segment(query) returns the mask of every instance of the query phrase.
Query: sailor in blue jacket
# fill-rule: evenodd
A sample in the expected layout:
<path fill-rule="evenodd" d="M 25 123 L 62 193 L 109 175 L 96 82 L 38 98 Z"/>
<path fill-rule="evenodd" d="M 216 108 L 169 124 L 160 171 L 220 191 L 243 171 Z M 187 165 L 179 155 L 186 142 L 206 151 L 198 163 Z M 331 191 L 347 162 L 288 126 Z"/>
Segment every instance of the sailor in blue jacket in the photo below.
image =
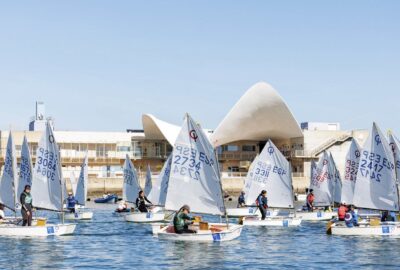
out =
<path fill-rule="evenodd" d="M 77 201 L 73 195 L 71 191 L 70 193 L 69 191 L 68 196 L 66 199 L 67 204 L 67 208 L 71 213 L 75 213 L 75 206 L 77 202 Z"/>

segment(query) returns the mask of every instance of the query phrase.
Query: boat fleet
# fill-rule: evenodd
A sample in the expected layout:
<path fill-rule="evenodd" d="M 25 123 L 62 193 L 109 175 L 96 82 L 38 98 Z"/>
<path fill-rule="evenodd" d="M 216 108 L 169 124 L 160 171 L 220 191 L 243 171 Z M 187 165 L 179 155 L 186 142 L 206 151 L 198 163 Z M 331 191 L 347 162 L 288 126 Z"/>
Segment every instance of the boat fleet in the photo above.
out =
<path fill-rule="evenodd" d="M 203 130 L 187 113 L 171 153 L 156 180 L 152 181 L 150 167 L 147 167 L 144 190 L 145 198 L 152 203 L 147 211 L 140 212 L 134 208 L 125 207 L 116 211 L 128 222 L 151 224 L 153 236 L 165 240 L 213 242 L 229 241 L 240 237 L 244 226 L 251 228 L 257 226 L 286 228 L 304 226 L 304 222 L 327 222 L 327 233 L 334 235 L 400 235 L 400 223 L 396 221 L 382 222 L 374 215 L 380 211 L 399 212 L 399 198 L 398 181 L 400 170 L 400 142 L 392 133 L 386 138 L 375 123 L 365 145 L 361 148 L 353 138 L 346 159 L 346 168 L 342 178 L 332 155 L 326 151 L 322 153 L 318 163 L 312 162 L 309 188 L 314 198 L 312 206 L 296 209 L 292 181 L 291 164 L 282 154 L 272 141 L 268 140 L 264 148 L 251 164 L 244 184 L 245 206 L 236 208 L 226 208 L 224 199 L 219 166 L 216 151 Z M 32 165 L 27 139 L 25 137 L 21 150 L 21 160 L 18 173 L 14 143 L 11 133 L 8 140 L 3 174 L 0 183 L 0 203 L 15 213 L 15 217 L 6 217 L 0 225 L 0 236 L 44 236 L 73 234 L 80 221 L 93 219 L 93 212 L 86 208 L 88 181 L 88 156 L 84 158 L 78 180 L 72 173 L 70 183 L 77 205 L 74 211 L 69 211 L 64 204 L 67 196 L 66 182 L 62 174 L 61 166 L 60 151 L 49 123 L 47 123 L 36 152 L 36 164 Z M 31 226 L 21 226 L 17 213 L 20 206 L 19 197 L 26 185 L 30 185 L 34 207 L 40 210 L 58 212 L 60 222 L 51 225 L 45 218 L 36 218 Z M 135 204 L 141 188 L 137 172 L 131 160 L 127 154 L 123 167 L 122 205 Z M 197 215 L 211 215 L 220 217 L 219 223 L 205 221 L 199 216 L 195 216 L 195 222 L 190 226 L 196 233 L 175 233 L 171 218 L 182 209 L 182 205 L 190 205 L 191 211 Z M 335 208 L 339 203 L 356 206 L 359 215 L 357 225 L 338 220 Z M 262 190 L 267 192 L 268 208 L 263 210 L 256 200 Z M 95 200 L 96 203 L 116 203 L 118 199 L 117 195 L 110 194 Z"/>

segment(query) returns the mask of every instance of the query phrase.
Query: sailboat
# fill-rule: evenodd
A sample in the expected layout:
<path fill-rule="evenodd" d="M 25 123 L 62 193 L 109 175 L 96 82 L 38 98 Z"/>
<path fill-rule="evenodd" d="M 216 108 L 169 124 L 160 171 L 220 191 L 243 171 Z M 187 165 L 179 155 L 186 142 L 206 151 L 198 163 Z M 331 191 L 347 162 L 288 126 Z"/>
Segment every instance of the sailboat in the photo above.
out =
<path fill-rule="evenodd" d="M 249 174 L 247 191 L 246 195 L 246 204 L 249 205 L 253 204 L 262 190 L 267 190 L 268 206 L 272 209 L 294 209 L 294 196 L 292 186 L 292 181 L 290 164 L 270 139 L 265 146 L 255 164 Z M 301 218 L 290 216 L 267 216 L 265 220 L 263 220 L 259 217 L 245 217 L 242 219 L 245 226 L 263 226 L 282 227 L 301 226 Z"/>
<path fill-rule="evenodd" d="M 32 182 L 31 192 L 33 199 L 33 206 L 40 209 L 61 212 L 63 211 L 63 193 L 62 189 L 63 181 L 61 174 L 60 175 L 61 170 L 59 152 L 57 144 L 55 140 L 53 132 L 48 122 L 47 121 L 45 131 L 38 145 L 36 162 Z M 35 226 L 25 227 L 12 224 L 0 226 L 0 236 L 39 236 L 64 235 L 73 234 L 77 224 L 66 224 L 38 224 Z"/>
<path fill-rule="evenodd" d="M 76 189 L 72 188 L 74 196 L 78 203 L 77 204 L 81 207 L 77 207 L 75 213 L 66 213 L 64 218 L 67 220 L 91 220 L 93 217 L 93 212 L 84 209 L 87 200 L 88 180 L 88 158 L 87 153 L 81 166 L 80 174 L 77 182 L 75 188 Z M 71 182 L 71 186 L 74 187 Z"/>
<path fill-rule="evenodd" d="M 333 191 L 333 204 L 331 205 L 339 204 L 343 202 L 341 195 L 342 195 L 342 182 L 340 174 L 338 169 L 337 168 L 336 164 L 332 155 L 332 153 L 331 152 L 329 156 L 330 158 L 330 163 L 329 163 L 331 167 L 332 175 Z"/>
<path fill-rule="evenodd" d="M 261 214 L 258 210 L 256 206 L 255 205 L 253 206 L 249 206 L 233 208 L 228 208 L 226 209 L 228 217 L 233 218 L 237 218 L 253 216 L 261 216 Z M 252 178 L 250 176 L 250 172 L 252 172 L 253 168 L 257 162 L 258 158 L 259 160 L 259 155 L 257 155 L 257 156 L 251 164 L 246 178 L 243 191 L 247 194 L 251 185 Z M 280 212 L 276 210 L 274 211 L 267 210 L 267 216 L 275 216 Z"/>
<path fill-rule="evenodd" d="M 324 151 L 317 165 L 312 160 L 311 171 L 310 190 L 313 190 L 314 198 L 314 206 L 319 210 L 314 210 L 310 212 L 302 210 L 297 212 L 297 216 L 301 218 L 305 221 L 327 221 L 337 216 L 337 213 L 329 210 L 330 207 L 333 203 L 334 199 L 334 193 L 335 187 L 333 177 L 334 179 L 334 174 L 331 169 L 335 167 L 331 166 L 332 160 L 328 152 Z M 327 211 L 320 209 L 322 208 L 328 208 Z"/>
<path fill-rule="evenodd" d="M 352 204 L 359 209 L 364 209 L 399 212 L 399 200 L 394 156 L 389 144 L 377 125 L 374 123 L 370 134 L 361 152 L 360 161 L 356 180 L 353 200 Z M 396 222 L 381 222 L 378 220 L 371 220 L 363 219 L 358 226 L 350 227 L 342 222 L 337 222 L 329 224 L 327 232 L 336 235 L 378 236 L 393 235 L 400 235 L 400 223 Z"/>
<path fill-rule="evenodd" d="M 16 194 L 17 196 L 18 194 L 17 199 L 19 199 L 19 195 L 23 192 L 26 185 L 28 185 L 32 186 L 32 168 L 33 168 L 28 142 L 26 136 L 24 136 L 23 143 L 21 149 L 21 159 L 20 166 L 19 181 L 16 188 L 17 192 Z M 18 202 L 17 206 L 20 207 L 20 205 Z"/>
<path fill-rule="evenodd" d="M 128 155 L 127 155 L 124 163 L 123 172 L 124 181 L 123 186 L 123 200 L 131 203 L 135 203 L 138 196 L 139 191 L 141 190 L 136 170 L 133 164 Z M 159 210 L 158 208 L 156 209 L 150 209 L 148 213 L 137 212 L 133 212 L 125 215 L 125 220 L 129 222 L 142 223 L 149 223 L 163 221 L 164 219 L 164 213 L 155 212 Z"/>
<path fill-rule="evenodd" d="M 226 211 L 224 203 L 223 194 L 218 163 L 213 147 L 202 130 L 187 113 L 185 119 L 174 146 L 172 157 L 172 163 L 165 203 L 165 209 L 173 211 L 179 211 L 183 205 L 188 204 L 194 213 L 226 216 Z M 216 242 L 227 241 L 235 239 L 240 236 L 242 229 L 241 225 L 233 224 L 229 224 L 227 218 L 225 223 L 201 223 L 191 228 L 197 232 L 193 234 L 176 234 L 172 224 L 160 229 L 155 236 L 164 240 L 187 241 Z"/>

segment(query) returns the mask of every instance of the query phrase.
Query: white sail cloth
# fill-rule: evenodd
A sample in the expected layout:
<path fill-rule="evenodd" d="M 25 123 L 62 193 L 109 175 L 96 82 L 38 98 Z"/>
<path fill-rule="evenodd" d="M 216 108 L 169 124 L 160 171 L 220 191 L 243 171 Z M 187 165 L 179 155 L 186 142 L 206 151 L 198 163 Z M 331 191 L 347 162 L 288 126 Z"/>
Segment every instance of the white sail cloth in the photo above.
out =
<path fill-rule="evenodd" d="M 17 176 L 17 165 L 15 153 L 15 147 L 12 136 L 11 131 L 8 138 L 3 174 L 0 181 L 0 202 L 8 208 L 15 212 L 15 206 L 18 201 L 18 197 L 17 193 L 18 191 Z"/>
<path fill-rule="evenodd" d="M 329 158 L 330 156 L 330 162 L 332 177 L 333 185 L 333 189 L 331 193 L 333 194 L 333 202 L 336 203 L 341 203 L 342 201 L 341 194 L 342 196 L 342 183 L 340 174 L 338 170 L 335 162 L 333 157 L 331 153 L 330 152 Z"/>
<path fill-rule="evenodd" d="M 20 170 L 19 181 L 17 191 L 17 199 L 19 202 L 19 197 L 22 193 L 23 192 L 26 185 L 32 185 L 32 172 L 33 174 L 32 167 L 33 169 L 32 164 L 30 152 L 28 142 L 26 136 L 24 136 L 23 142 L 21 150 L 21 155 Z"/>
<path fill-rule="evenodd" d="M 186 115 L 185 119 L 179 134 L 175 143 L 172 155 L 172 165 L 165 207 L 169 210 L 179 210 L 183 205 L 188 204 L 191 208 L 191 212 L 219 215 L 225 214 L 225 210 L 220 179 L 220 174 L 214 150 L 208 139 L 201 128 L 196 124 L 190 116 Z"/>
<path fill-rule="evenodd" d="M 149 165 L 148 164 L 146 174 L 146 178 L 144 190 L 145 195 L 148 196 L 150 193 L 152 189 L 152 175 L 151 170 Z"/>
<path fill-rule="evenodd" d="M 356 181 L 359 164 L 361 153 L 360 148 L 358 144 L 355 139 L 353 139 L 350 146 L 349 150 L 346 156 L 345 167 L 344 175 L 342 183 L 342 201 L 347 204 L 353 204 L 354 190 Z"/>
<path fill-rule="evenodd" d="M 315 197 L 314 201 L 314 205 L 318 207 L 325 206 L 330 206 L 333 201 L 333 195 L 332 191 L 334 190 L 333 180 L 332 182 L 333 176 L 331 170 L 331 166 L 330 164 L 331 160 L 327 152 L 323 152 L 323 153 L 314 171 L 311 178 L 310 189 L 312 189 Z"/>
<path fill-rule="evenodd" d="M 379 210 L 398 211 L 399 209 L 395 170 L 394 159 L 392 151 L 385 137 L 380 130 L 378 126 L 374 123 L 370 134 L 361 152 L 360 162 L 356 181 L 353 202 L 354 205 L 360 208 L 374 209 Z"/>
<path fill-rule="evenodd" d="M 76 187 L 75 195 L 74 196 L 78 203 L 79 204 L 84 206 L 86 202 L 87 198 L 88 182 L 88 156 L 86 155 L 82 164 L 81 167 L 80 173 Z"/>
<path fill-rule="evenodd" d="M 128 155 L 126 155 L 126 158 L 124 163 L 123 172 L 123 176 L 124 180 L 123 185 L 123 200 L 127 201 L 128 202 L 135 202 L 139 192 L 141 189 L 139 185 L 138 176 L 133 164 Z"/>
<path fill-rule="evenodd" d="M 154 184 L 148 197 L 150 201 L 154 204 L 158 205 L 163 206 L 165 205 L 166 195 L 168 190 L 168 186 L 171 168 L 171 165 L 172 155 L 170 155 L 164 164 L 160 174 Z"/>
<path fill-rule="evenodd" d="M 253 204 L 262 190 L 266 190 L 267 192 L 268 203 L 269 207 L 278 208 L 294 208 L 293 196 L 291 172 L 289 163 L 276 146 L 269 140 L 260 154 L 251 167 L 246 179 L 246 186 L 245 193 L 247 190 L 246 202 L 247 206 Z"/>
<path fill-rule="evenodd" d="M 34 169 L 31 192 L 33 199 L 33 205 L 38 208 L 57 211 L 62 211 L 63 205 L 63 192 L 64 181 L 61 175 L 61 167 L 60 162 L 59 149 L 54 136 L 53 131 L 49 123 L 47 121 L 45 130 L 37 148 L 36 155 L 36 163 Z"/>

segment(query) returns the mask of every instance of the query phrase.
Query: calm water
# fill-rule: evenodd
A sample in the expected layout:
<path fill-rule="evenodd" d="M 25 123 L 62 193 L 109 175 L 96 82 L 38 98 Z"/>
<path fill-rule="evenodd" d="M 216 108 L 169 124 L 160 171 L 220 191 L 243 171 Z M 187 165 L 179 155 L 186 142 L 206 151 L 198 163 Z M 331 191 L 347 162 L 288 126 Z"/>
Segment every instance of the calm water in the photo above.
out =
<path fill-rule="evenodd" d="M 176 269 L 184 268 L 196 269 L 205 268 L 220 269 L 224 268 L 235 269 L 258 269 L 262 268 L 275 269 L 289 268 L 294 269 L 349 269 L 353 268 L 374 269 L 400 269 L 400 238 L 374 238 L 366 239 L 354 237 L 333 237 L 325 234 L 325 224 L 304 223 L 302 227 L 293 229 L 244 228 L 241 237 L 235 241 L 224 243 L 192 243 L 159 241 L 151 236 L 151 227 L 147 225 L 139 225 L 125 222 L 122 218 L 111 213 L 115 206 L 98 206 L 90 205 L 95 213 L 94 220 L 90 222 L 80 223 L 74 236 L 40 238 L 0 238 L 0 269 L 132 269 L 140 267 L 144 269 L 161 269 L 165 268 Z"/>

